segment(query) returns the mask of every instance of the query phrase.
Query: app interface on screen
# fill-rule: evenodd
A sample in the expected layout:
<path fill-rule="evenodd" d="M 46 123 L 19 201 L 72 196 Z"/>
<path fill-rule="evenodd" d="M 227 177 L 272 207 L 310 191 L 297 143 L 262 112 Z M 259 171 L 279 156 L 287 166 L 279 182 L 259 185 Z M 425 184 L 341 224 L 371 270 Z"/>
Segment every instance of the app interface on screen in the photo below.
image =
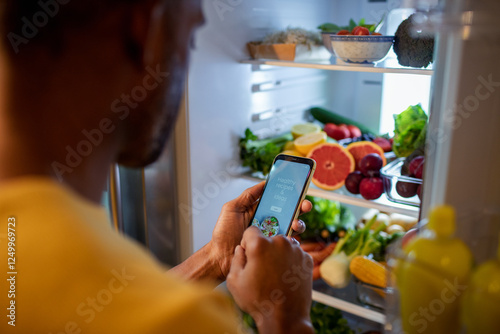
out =
<path fill-rule="evenodd" d="M 308 177 L 311 167 L 307 165 L 283 160 L 277 160 L 271 170 L 267 186 L 261 199 L 254 218 L 251 224 L 260 228 L 264 235 L 269 236 L 274 236 L 280 234 L 285 234 L 294 214 L 296 206 L 300 199 L 301 191 Z"/>

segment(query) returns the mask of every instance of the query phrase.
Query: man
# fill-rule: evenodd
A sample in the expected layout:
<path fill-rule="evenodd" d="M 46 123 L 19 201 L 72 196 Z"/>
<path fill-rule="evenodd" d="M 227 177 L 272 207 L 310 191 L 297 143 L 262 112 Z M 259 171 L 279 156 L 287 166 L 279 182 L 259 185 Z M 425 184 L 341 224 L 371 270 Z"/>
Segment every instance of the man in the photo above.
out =
<path fill-rule="evenodd" d="M 226 299 L 211 291 L 209 287 L 184 283 L 180 278 L 207 281 L 226 280 L 237 304 L 255 317 L 260 333 L 313 333 L 308 313 L 311 301 L 311 260 L 294 242 L 282 237 L 267 240 L 254 228 L 245 229 L 253 213 L 263 185 L 257 185 L 223 207 L 211 242 L 185 262 L 168 273 L 141 248 L 111 230 L 104 210 L 98 205 L 106 182 L 109 165 L 114 162 L 140 168 L 158 157 L 173 126 L 182 92 L 190 44 L 194 29 L 204 22 L 199 0 L 0 0 L 1 29 L 2 43 L 0 47 L 0 229 L 1 246 L 0 258 L 7 280 L 2 279 L 0 300 L 2 312 L 0 327 L 2 333 L 228 333 L 241 332 L 232 308 Z M 121 97 L 129 108 L 119 108 L 112 102 Z M 300 232 L 305 227 L 296 221 L 293 228 Z M 309 210 L 309 202 L 302 205 L 303 212 Z"/>

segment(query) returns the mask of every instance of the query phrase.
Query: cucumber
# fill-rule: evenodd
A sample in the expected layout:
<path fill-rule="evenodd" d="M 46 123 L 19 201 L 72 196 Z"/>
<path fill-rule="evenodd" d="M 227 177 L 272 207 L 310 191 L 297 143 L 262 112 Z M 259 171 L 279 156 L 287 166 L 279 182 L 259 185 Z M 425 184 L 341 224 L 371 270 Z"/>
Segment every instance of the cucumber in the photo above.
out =
<path fill-rule="evenodd" d="M 379 136 L 378 132 L 371 129 L 357 122 L 343 116 L 341 116 L 325 109 L 317 107 L 312 107 L 314 108 L 308 109 L 313 117 L 320 122 L 325 123 L 323 124 L 330 123 L 338 124 L 355 125 L 360 129 L 362 133 L 371 134 L 376 135 L 374 136 Z"/>

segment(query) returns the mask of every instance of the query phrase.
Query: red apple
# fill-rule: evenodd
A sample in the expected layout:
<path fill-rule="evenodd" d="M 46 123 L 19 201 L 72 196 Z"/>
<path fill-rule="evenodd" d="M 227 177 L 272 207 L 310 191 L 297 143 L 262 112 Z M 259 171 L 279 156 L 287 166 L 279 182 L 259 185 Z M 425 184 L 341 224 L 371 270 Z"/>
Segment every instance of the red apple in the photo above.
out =
<path fill-rule="evenodd" d="M 382 137 L 378 137 L 374 139 L 373 142 L 382 148 L 384 152 L 388 152 L 392 151 L 392 146 L 391 142 L 387 139 Z"/>
<path fill-rule="evenodd" d="M 368 200 L 373 200 L 378 198 L 383 194 L 384 190 L 383 180 L 381 178 L 377 177 L 373 177 L 369 178 L 365 178 L 361 180 L 360 185 L 360 193 L 362 197 Z"/>
<path fill-rule="evenodd" d="M 361 136 L 362 134 L 361 130 L 356 126 L 352 125 L 347 125 L 347 127 L 350 133 L 350 138 L 356 138 Z"/>
<path fill-rule="evenodd" d="M 343 126 L 338 126 L 332 123 L 329 123 L 325 124 L 324 130 L 328 136 L 336 140 L 341 140 L 349 137 L 349 131 L 345 125 Z"/>

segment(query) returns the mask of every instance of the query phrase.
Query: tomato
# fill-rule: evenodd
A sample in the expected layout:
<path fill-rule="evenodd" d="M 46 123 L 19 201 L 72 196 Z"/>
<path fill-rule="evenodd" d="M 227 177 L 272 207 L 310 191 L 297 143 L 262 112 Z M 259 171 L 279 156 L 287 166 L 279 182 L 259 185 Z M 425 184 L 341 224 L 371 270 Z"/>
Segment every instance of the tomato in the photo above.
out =
<path fill-rule="evenodd" d="M 364 27 L 360 26 L 356 26 L 352 31 L 352 35 L 370 35 L 370 33 L 368 29 Z"/>
<path fill-rule="evenodd" d="M 350 32 L 347 30 L 342 30 L 338 31 L 336 35 L 350 35 Z"/>
<path fill-rule="evenodd" d="M 375 32 L 370 35 L 375 35 L 380 36 L 383 34 L 376 32 Z"/>

